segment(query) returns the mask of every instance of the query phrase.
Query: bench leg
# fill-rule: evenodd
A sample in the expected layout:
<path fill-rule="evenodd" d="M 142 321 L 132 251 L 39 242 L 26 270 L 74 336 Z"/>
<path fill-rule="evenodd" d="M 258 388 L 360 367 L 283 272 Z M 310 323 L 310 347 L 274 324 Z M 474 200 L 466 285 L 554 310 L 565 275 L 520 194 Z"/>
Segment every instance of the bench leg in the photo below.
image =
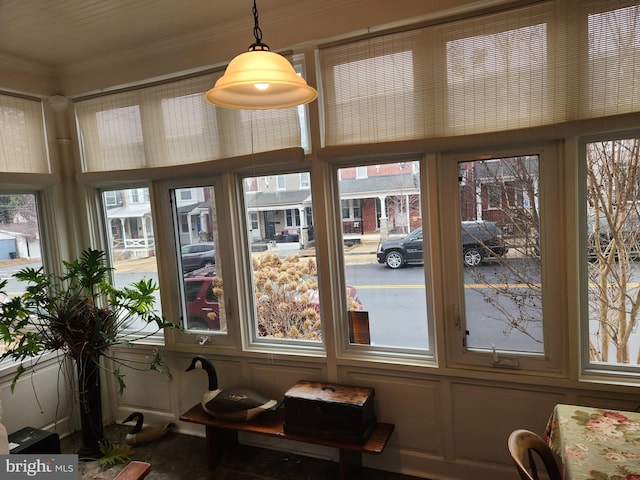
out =
<path fill-rule="evenodd" d="M 210 426 L 206 426 L 206 455 L 207 465 L 210 470 L 214 469 L 219 462 L 225 449 L 230 446 L 234 446 L 238 444 L 238 432 L 230 430 L 216 428 Z"/>
<path fill-rule="evenodd" d="M 360 479 L 362 476 L 362 453 L 350 450 L 339 449 L 339 476 L 340 480 L 347 480 Z"/>

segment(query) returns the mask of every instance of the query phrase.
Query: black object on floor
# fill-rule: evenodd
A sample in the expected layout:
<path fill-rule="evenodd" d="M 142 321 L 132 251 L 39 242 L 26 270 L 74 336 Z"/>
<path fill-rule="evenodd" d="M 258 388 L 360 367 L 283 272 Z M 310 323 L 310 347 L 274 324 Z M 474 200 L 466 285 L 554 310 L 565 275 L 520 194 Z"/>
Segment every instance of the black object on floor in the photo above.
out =
<path fill-rule="evenodd" d="M 8 437 L 11 454 L 57 454 L 61 453 L 60 439 L 58 434 L 30 427 L 26 427 L 9 435 Z"/>

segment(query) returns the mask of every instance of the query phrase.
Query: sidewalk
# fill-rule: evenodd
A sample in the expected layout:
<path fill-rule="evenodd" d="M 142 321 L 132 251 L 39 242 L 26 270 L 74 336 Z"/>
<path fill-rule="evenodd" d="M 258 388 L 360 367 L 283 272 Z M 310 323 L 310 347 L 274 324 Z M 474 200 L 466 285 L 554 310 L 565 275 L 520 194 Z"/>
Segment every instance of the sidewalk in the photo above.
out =
<path fill-rule="evenodd" d="M 350 264 L 365 263 L 376 263 L 376 252 L 379 241 L 379 235 L 349 235 L 345 240 L 345 245 L 344 250 L 346 262 Z M 121 273 L 132 272 L 156 271 L 156 262 L 161 260 L 155 257 L 147 258 L 133 258 L 116 261 L 115 266 L 116 270 Z M 304 257 L 315 256 L 315 248 L 298 249 L 291 243 L 277 243 L 271 251 L 280 255 L 285 256 L 289 254 L 298 253 Z M 348 244 L 350 239 L 358 242 L 350 246 Z"/>

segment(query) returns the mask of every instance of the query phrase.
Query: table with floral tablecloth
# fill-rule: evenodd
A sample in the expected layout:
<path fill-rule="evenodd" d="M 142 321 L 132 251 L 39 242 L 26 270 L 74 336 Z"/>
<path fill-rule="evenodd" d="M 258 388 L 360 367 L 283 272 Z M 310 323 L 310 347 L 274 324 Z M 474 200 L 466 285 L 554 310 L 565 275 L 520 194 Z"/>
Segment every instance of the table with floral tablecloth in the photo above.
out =
<path fill-rule="evenodd" d="M 553 451 L 562 457 L 564 480 L 640 480 L 640 413 L 560 404 L 555 406 L 553 413 L 549 420 L 545 433 L 545 438 Z"/>

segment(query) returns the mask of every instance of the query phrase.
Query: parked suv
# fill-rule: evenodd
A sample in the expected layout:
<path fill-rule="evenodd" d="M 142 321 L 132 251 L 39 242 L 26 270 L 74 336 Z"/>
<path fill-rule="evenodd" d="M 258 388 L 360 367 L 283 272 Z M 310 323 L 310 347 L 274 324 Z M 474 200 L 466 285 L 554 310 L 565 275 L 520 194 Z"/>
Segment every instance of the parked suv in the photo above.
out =
<path fill-rule="evenodd" d="M 215 265 L 215 255 L 213 242 L 201 242 L 182 246 L 181 251 L 182 265 L 183 273 L 184 273 L 203 267 L 209 267 Z"/>
<path fill-rule="evenodd" d="M 462 237 L 462 254 L 464 266 L 474 267 L 483 262 L 485 258 L 505 255 L 508 250 L 504 243 L 502 232 L 495 222 L 483 221 L 463 221 L 461 225 Z M 380 244 L 377 251 L 377 261 L 393 269 L 399 268 L 407 264 L 423 264 L 423 235 L 422 228 L 417 228 L 402 239 L 385 241 Z"/>

